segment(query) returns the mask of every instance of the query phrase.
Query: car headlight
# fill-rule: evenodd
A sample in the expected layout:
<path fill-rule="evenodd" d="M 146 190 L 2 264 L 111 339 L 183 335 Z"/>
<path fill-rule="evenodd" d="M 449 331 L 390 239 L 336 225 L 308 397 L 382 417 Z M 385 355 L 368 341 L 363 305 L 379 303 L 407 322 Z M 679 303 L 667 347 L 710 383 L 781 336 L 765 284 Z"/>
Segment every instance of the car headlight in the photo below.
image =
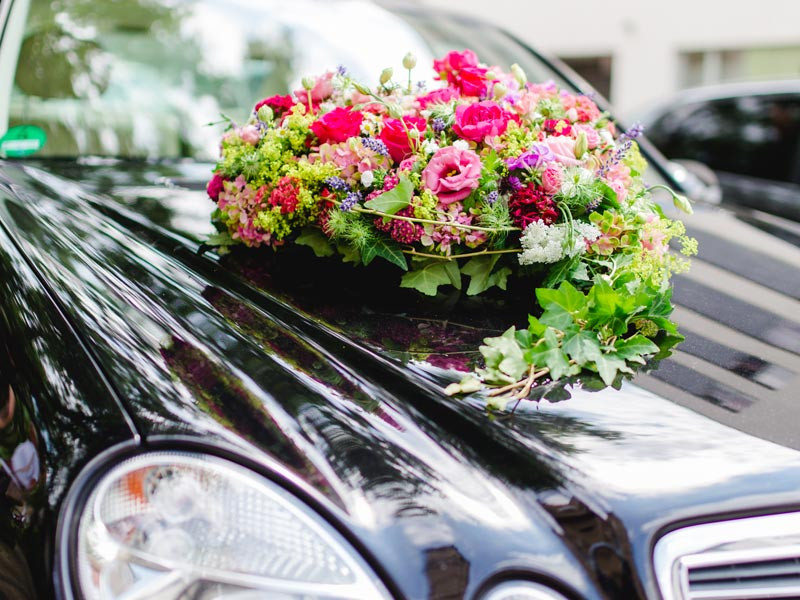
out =
<path fill-rule="evenodd" d="M 121 461 L 101 477 L 89 494 L 70 536 L 61 531 L 62 553 L 73 553 L 71 572 L 82 595 L 91 599 L 146 599 L 161 600 L 182 598 L 242 600 L 267 597 L 274 600 L 385 599 L 391 597 L 372 570 L 344 538 L 309 507 L 271 481 L 229 461 L 207 455 L 181 452 L 151 452 Z"/>

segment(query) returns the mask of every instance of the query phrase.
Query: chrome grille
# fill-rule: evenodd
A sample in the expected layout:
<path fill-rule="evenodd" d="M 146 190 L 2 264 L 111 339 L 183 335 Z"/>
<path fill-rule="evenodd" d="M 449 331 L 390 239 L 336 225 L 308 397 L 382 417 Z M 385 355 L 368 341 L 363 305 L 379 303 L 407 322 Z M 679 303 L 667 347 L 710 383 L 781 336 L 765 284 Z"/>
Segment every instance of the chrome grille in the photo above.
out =
<path fill-rule="evenodd" d="M 656 545 L 654 559 L 657 580 L 664 600 L 752 600 L 768 598 L 793 599 L 800 600 L 800 513 L 787 513 L 691 526 L 674 531 L 661 538 Z"/>

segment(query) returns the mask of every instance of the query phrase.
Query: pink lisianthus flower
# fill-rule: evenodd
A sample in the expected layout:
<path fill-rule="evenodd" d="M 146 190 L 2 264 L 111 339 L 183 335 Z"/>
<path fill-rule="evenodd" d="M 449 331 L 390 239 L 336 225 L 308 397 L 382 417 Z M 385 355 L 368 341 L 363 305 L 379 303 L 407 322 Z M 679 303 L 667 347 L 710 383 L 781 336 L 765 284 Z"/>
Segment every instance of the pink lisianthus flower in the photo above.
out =
<path fill-rule="evenodd" d="M 405 116 L 401 119 L 388 118 L 383 121 L 383 128 L 378 136 L 385 144 L 393 160 L 398 163 L 412 153 L 412 150 L 407 130 L 415 129 L 421 134 L 427 129 L 427 121 L 421 117 Z"/>
<path fill-rule="evenodd" d="M 452 146 L 438 149 L 422 172 L 423 185 L 437 196 L 441 204 L 448 204 L 462 200 L 478 187 L 481 170 L 481 162 L 479 156 L 471 150 L 461 150 Z"/>
<path fill-rule="evenodd" d="M 587 140 L 587 146 L 589 150 L 594 150 L 600 145 L 601 141 L 600 135 L 596 128 L 586 125 L 577 125 L 573 127 L 574 133 L 584 132 Z"/>
<path fill-rule="evenodd" d="M 359 111 L 355 111 L 350 107 L 336 107 L 316 120 L 310 127 L 321 143 L 337 143 L 346 141 L 348 138 L 356 136 L 360 133 L 361 124 L 363 120 L 363 114 Z"/>
<path fill-rule="evenodd" d="M 567 166 L 575 166 L 580 164 L 580 161 L 575 158 L 575 140 L 571 138 L 563 136 L 556 137 L 548 137 L 543 141 L 549 148 L 555 156 L 556 161 Z"/>
<path fill-rule="evenodd" d="M 257 145 L 261 137 L 258 128 L 254 125 L 246 125 L 237 130 L 237 135 L 241 138 L 243 142 L 253 146 Z"/>
<path fill-rule="evenodd" d="M 551 196 L 556 194 L 560 191 L 563 181 L 563 172 L 561 167 L 554 163 L 549 163 L 545 168 L 541 175 L 542 181 L 541 186 L 545 193 L 551 195 Z"/>
<path fill-rule="evenodd" d="M 500 105 L 492 101 L 484 101 L 472 104 L 460 105 L 456 108 L 454 130 L 456 134 L 465 139 L 481 143 L 486 137 L 502 135 L 506 130 L 512 115 L 504 110 Z"/>
<path fill-rule="evenodd" d="M 439 78 L 447 81 L 450 86 L 459 90 L 462 95 L 469 96 L 482 96 L 486 91 L 488 83 L 486 77 L 487 69 L 478 66 L 477 54 L 470 50 L 466 50 L 462 52 L 452 51 L 440 60 L 434 60 L 433 68 L 439 74 Z"/>
<path fill-rule="evenodd" d="M 445 104 L 459 97 L 458 91 L 453 88 L 449 87 L 447 88 L 437 89 L 417 98 L 417 101 L 421 109 L 425 109 L 432 104 Z"/>
<path fill-rule="evenodd" d="M 312 102 L 315 106 L 332 95 L 333 91 L 333 86 L 332 82 L 333 72 L 328 72 L 316 78 L 314 85 L 310 91 L 311 98 Z M 302 88 L 294 91 L 295 97 L 302 103 L 307 106 L 309 92 Z"/>

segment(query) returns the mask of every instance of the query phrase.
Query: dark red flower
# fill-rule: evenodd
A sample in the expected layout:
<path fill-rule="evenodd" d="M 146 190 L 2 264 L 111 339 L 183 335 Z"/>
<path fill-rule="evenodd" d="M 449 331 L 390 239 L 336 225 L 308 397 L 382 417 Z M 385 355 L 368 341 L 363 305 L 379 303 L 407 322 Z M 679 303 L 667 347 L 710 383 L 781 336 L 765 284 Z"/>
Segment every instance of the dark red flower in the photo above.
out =
<path fill-rule="evenodd" d="M 323 115 L 311 125 L 311 129 L 321 143 L 339 143 L 359 134 L 363 118 L 363 114 L 359 111 L 355 111 L 350 107 L 337 107 Z"/>
<path fill-rule="evenodd" d="M 557 219 L 559 215 L 556 205 L 552 198 L 544 192 L 545 191 L 531 182 L 525 187 L 520 189 L 513 194 L 509 202 L 509 208 L 514 224 L 523 229 L 532 222 L 541 221 L 547 225 L 553 224 Z"/>
<path fill-rule="evenodd" d="M 223 184 L 225 180 L 222 177 L 219 173 L 215 173 L 211 179 L 208 183 L 206 189 L 208 195 L 213 201 L 217 202 L 220 194 L 223 188 Z"/>
<path fill-rule="evenodd" d="M 379 135 L 379 137 L 388 148 L 391 158 L 398 163 L 412 153 L 412 149 L 409 140 L 407 130 L 416 129 L 421 134 L 425 131 L 427 124 L 426 120 L 421 117 L 404 116 L 401 123 L 400 119 L 389 118 L 384 120 L 384 126 Z"/>

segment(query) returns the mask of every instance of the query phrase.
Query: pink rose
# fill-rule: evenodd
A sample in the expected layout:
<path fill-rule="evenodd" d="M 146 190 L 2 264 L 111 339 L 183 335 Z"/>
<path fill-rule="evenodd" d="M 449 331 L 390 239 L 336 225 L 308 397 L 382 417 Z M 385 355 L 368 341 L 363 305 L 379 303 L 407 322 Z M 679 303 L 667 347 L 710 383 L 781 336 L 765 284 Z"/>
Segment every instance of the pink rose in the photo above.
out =
<path fill-rule="evenodd" d="M 494 136 L 503 135 L 512 116 L 493 101 L 484 101 L 467 105 L 459 105 L 456 109 L 456 117 L 453 129 L 459 136 L 465 139 L 481 143 L 487 136 Z"/>
<path fill-rule="evenodd" d="M 237 132 L 242 141 L 253 146 L 257 145 L 260 139 L 260 134 L 258 128 L 254 125 L 247 125 L 240 128 Z"/>
<path fill-rule="evenodd" d="M 575 158 L 575 140 L 564 136 L 558 136 L 556 137 L 548 137 L 543 141 L 550 149 L 556 157 L 556 161 L 568 166 L 580 165 L 580 161 Z"/>
<path fill-rule="evenodd" d="M 433 104 L 442 104 L 450 102 L 450 101 L 459 97 L 458 91 L 453 88 L 448 87 L 432 91 L 425 95 L 418 97 L 417 100 L 421 108 L 424 109 Z"/>
<path fill-rule="evenodd" d="M 439 79 L 446 80 L 450 86 L 458 89 L 463 95 L 472 96 L 480 96 L 485 94 L 487 87 L 486 73 L 488 69 L 478 66 L 477 54 L 470 50 L 459 52 L 454 51 L 449 53 L 441 60 L 434 60 L 434 69 L 439 75 Z"/>
<path fill-rule="evenodd" d="M 548 195 L 554 195 L 560 191 L 563 180 L 563 176 L 560 167 L 550 162 L 544 170 L 542 174 L 542 188 Z"/>
<path fill-rule="evenodd" d="M 470 150 L 461 150 L 451 146 L 438 149 L 422 172 L 422 178 L 424 186 L 435 194 L 443 205 L 462 200 L 478 187 L 481 170 L 481 162 L 479 156 Z"/>
<path fill-rule="evenodd" d="M 487 91 L 488 83 L 486 76 L 487 69 L 478 67 L 467 67 L 459 71 L 456 84 L 462 95 L 479 97 L 485 95 Z"/>
<path fill-rule="evenodd" d="M 390 155 L 395 162 L 399 162 L 412 153 L 412 150 L 406 128 L 409 130 L 415 129 L 422 134 L 428 125 L 426 121 L 423 117 L 404 116 L 402 120 L 391 118 L 384 119 L 384 125 L 379 135 L 379 137 L 384 143 L 389 151 Z"/>
<path fill-rule="evenodd" d="M 321 116 L 310 127 L 321 143 L 339 143 L 359 134 L 363 118 L 363 114 L 359 111 L 354 111 L 349 107 L 338 107 Z"/>

